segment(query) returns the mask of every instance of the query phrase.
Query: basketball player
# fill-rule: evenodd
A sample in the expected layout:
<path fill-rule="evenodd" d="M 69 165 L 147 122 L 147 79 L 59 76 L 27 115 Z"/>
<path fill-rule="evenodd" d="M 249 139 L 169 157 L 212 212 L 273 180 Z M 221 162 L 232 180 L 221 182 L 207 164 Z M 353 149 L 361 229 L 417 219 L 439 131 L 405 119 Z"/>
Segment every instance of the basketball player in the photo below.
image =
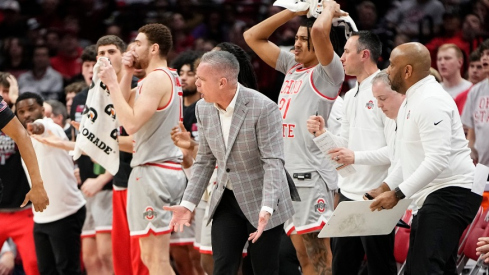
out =
<path fill-rule="evenodd" d="M 179 202 L 185 187 L 185 176 L 181 168 L 182 152 L 172 143 L 170 135 L 171 129 L 177 125 L 182 116 L 181 87 L 176 71 L 167 68 L 167 55 L 172 45 L 172 37 L 169 29 L 161 24 L 149 24 L 140 28 L 135 41 L 136 45 L 133 51 L 128 52 L 123 55 L 124 74 L 119 85 L 114 69 L 109 62 L 105 62 L 99 74 L 101 79 L 108 89 L 119 120 L 129 135 L 133 135 L 134 141 L 133 158 L 131 164 L 133 168 L 128 183 L 128 219 L 131 236 L 139 237 L 142 262 L 147 266 L 151 275 L 162 274 L 175 274 L 170 264 L 169 249 L 171 212 L 163 211 L 162 206 L 168 206 Z M 130 84 L 135 69 L 144 69 L 148 75 L 138 85 L 137 89 L 131 91 Z"/>
<path fill-rule="evenodd" d="M 269 36 L 282 25 L 297 16 L 305 15 L 306 11 L 297 13 L 286 10 L 276 14 L 248 30 L 244 34 L 245 40 L 258 56 L 270 66 L 285 74 L 285 80 L 280 92 L 278 105 L 282 113 L 283 123 L 283 135 L 285 146 L 285 167 L 294 178 L 302 202 L 293 202 L 296 213 L 286 226 L 286 230 L 291 237 L 293 243 L 304 274 L 330 274 L 332 257 L 329 239 L 318 239 L 317 236 L 333 210 L 334 191 L 337 187 L 337 172 L 324 159 L 319 149 L 314 143 L 304 123 L 311 114 L 318 113 L 328 118 L 343 81 L 344 73 L 340 59 L 334 50 L 334 46 L 330 37 L 333 18 L 344 15 L 335 1 L 325 1 L 322 14 L 314 22 L 314 18 L 304 21 L 299 28 L 295 37 L 295 47 L 294 54 L 282 49 L 268 40 Z"/>

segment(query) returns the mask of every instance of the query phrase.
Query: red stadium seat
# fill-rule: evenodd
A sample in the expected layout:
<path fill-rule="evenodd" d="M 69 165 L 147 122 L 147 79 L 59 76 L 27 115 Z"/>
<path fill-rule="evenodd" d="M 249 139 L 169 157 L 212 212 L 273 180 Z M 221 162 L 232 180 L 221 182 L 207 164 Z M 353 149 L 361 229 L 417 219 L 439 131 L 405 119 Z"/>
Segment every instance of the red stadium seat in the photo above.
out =
<path fill-rule="evenodd" d="M 457 270 L 460 275 L 468 260 L 471 259 L 477 261 L 478 257 L 476 254 L 476 250 L 478 238 L 482 236 L 487 236 L 489 233 L 489 210 L 484 211 L 481 215 L 482 210 L 482 206 L 478 212 L 473 222 L 466 231 L 467 231 L 466 236 L 461 240 L 461 244 L 459 247 L 459 251 L 462 251 L 461 257 L 457 263 Z"/>
<path fill-rule="evenodd" d="M 403 274 L 405 266 L 405 262 L 406 260 L 409 247 L 409 243 L 410 229 L 397 227 L 395 235 L 394 254 L 397 263 L 399 263 L 402 265 L 400 269 L 398 274 Z M 412 210 L 408 209 L 402 218 L 403 221 L 410 225 L 412 221 L 413 216 L 412 215 Z"/>

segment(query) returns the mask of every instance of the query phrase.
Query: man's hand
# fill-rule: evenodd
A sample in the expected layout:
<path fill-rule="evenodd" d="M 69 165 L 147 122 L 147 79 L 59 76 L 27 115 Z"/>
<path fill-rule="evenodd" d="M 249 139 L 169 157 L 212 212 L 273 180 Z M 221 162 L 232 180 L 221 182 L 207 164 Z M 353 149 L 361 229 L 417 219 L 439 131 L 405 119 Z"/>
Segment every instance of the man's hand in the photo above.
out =
<path fill-rule="evenodd" d="M 118 85 L 118 83 L 117 76 L 113 67 L 107 59 L 104 58 L 100 60 L 102 62 L 102 66 L 100 66 L 100 70 L 98 74 L 99 77 L 102 82 L 108 87 L 113 87 L 114 85 Z"/>
<path fill-rule="evenodd" d="M 194 150 L 195 145 L 195 141 L 193 141 L 190 135 L 190 132 L 187 131 L 184 126 L 182 122 L 179 122 L 179 126 L 177 127 L 172 128 L 171 134 L 171 138 L 175 145 L 181 149 L 183 150 L 187 150 L 191 152 Z"/>
<path fill-rule="evenodd" d="M 40 123 L 35 123 L 36 122 L 32 123 L 27 123 L 26 127 L 27 132 L 31 135 L 40 135 L 44 133 L 44 125 Z"/>
<path fill-rule="evenodd" d="M 326 132 L 325 127 L 325 122 L 323 117 L 321 116 L 310 116 L 310 117 L 307 121 L 307 128 L 310 133 L 317 137 L 318 136 L 319 136 Z"/>
<path fill-rule="evenodd" d="M 188 227 L 190 226 L 190 224 L 192 217 L 192 213 L 190 210 L 183 206 L 177 205 L 173 206 L 164 206 L 163 209 L 169 211 L 173 212 L 173 215 L 169 225 L 171 231 L 172 230 L 181 232 L 183 231 L 183 227 L 184 225 Z"/>
<path fill-rule="evenodd" d="M 13 274 L 13 272 L 15 265 L 15 260 L 14 256 L 12 252 L 8 251 L 1 256 L 0 261 L 0 275 L 9 275 Z M 0 246 L 1 248 L 1 244 Z"/>
<path fill-rule="evenodd" d="M 477 256 L 481 256 L 482 259 L 484 259 L 484 263 L 489 263 L 489 237 L 480 237 L 478 240 L 477 244 L 476 253 Z"/>
<path fill-rule="evenodd" d="M 8 82 L 10 86 L 9 89 L 9 98 L 12 103 L 15 103 L 19 95 L 19 89 L 18 84 L 16 79 L 13 75 L 9 74 L 6 79 Z"/>
<path fill-rule="evenodd" d="M 368 194 L 374 198 L 375 198 L 381 194 L 385 192 L 390 191 L 390 187 L 384 182 L 377 188 L 371 190 L 367 192 Z M 364 200 L 370 200 L 364 196 Z"/>
<path fill-rule="evenodd" d="M 470 157 L 472 158 L 474 165 L 477 165 L 478 161 L 478 151 L 474 148 L 470 148 L 471 150 Z"/>
<path fill-rule="evenodd" d="M 328 10 L 329 11 L 334 12 L 333 15 L 333 17 L 339 17 L 346 16 L 349 14 L 340 10 L 340 5 L 334 1 L 323 1 L 323 12 Z"/>
<path fill-rule="evenodd" d="M 339 163 L 341 163 L 347 165 L 354 164 L 355 158 L 354 152 L 350 149 L 344 148 L 340 147 L 342 148 L 335 148 L 329 151 L 330 156 L 331 154 L 331 158 Z"/>
<path fill-rule="evenodd" d="M 58 136 L 52 133 L 52 131 L 48 130 L 47 133 L 48 134 L 44 137 L 40 135 L 34 134 L 33 133 L 31 137 L 44 144 L 54 147 L 58 148 L 62 148 L 63 146 L 62 147 L 63 140 Z"/>
<path fill-rule="evenodd" d="M 77 130 L 79 131 L 80 126 L 80 122 L 72 121 L 70 122 L 73 127 Z"/>
<path fill-rule="evenodd" d="M 250 241 L 252 241 L 252 243 L 255 243 L 259 238 L 262 234 L 266 226 L 271 215 L 269 212 L 262 210 L 259 215 L 258 227 L 256 232 L 251 233 L 249 238 L 247 239 Z"/>
<path fill-rule="evenodd" d="M 26 194 L 25 199 L 21 206 L 19 207 L 24 207 L 30 200 L 36 212 L 43 212 L 43 211 L 49 204 L 49 199 L 44 188 L 43 187 L 42 182 L 41 184 L 33 185 L 32 189 Z"/>
<path fill-rule="evenodd" d="M 395 206 L 396 206 L 399 201 L 395 195 L 395 191 L 387 191 L 377 196 L 370 206 L 371 211 L 375 211 L 376 210 L 380 211 L 384 209 L 391 209 Z"/>
<path fill-rule="evenodd" d="M 134 74 L 133 73 L 135 69 L 134 65 L 136 60 L 138 59 L 138 56 L 134 50 L 129 50 L 131 51 L 126 51 L 122 56 L 122 63 L 126 72 L 130 73 Z"/>
<path fill-rule="evenodd" d="M 106 183 L 99 182 L 101 181 L 97 178 L 89 178 L 87 179 L 86 179 L 81 188 L 81 191 L 88 197 L 92 197 L 98 193 L 102 189 L 105 184 Z"/>

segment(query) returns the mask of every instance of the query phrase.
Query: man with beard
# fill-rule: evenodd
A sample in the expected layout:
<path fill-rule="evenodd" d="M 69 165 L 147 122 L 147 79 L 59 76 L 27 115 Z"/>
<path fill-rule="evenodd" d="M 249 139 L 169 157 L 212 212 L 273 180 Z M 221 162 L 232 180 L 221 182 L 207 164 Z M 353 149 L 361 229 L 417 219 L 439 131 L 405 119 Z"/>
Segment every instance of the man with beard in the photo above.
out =
<path fill-rule="evenodd" d="M 172 64 L 172 68 L 176 69 L 181 81 L 183 93 L 183 123 L 187 131 L 189 131 L 194 139 L 198 139 L 197 134 L 196 120 L 195 113 L 195 107 L 196 103 L 201 97 L 200 93 L 197 93 L 197 89 L 195 83 L 196 80 L 195 71 L 196 68 L 194 67 L 196 60 L 200 58 L 201 53 L 194 51 L 187 51 L 182 53 L 176 57 Z"/>
<path fill-rule="evenodd" d="M 397 132 L 395 146 L 395 168 L 385 181 L 388 187 L 386 191 L 377 196 L 370 207 L 372 211 L 393 208 L 401 198 L 413 198 L 413 218 L 405 274 L 456 274 L 456 256 L 459 239 L 465 228 L 473 219 L 483 198 L 472 190 L 474 181 L 474 168 L 458 111 L 455 103 L 451 97 L 429 73 L 431 61 L 428 49 L 420 43 L 406 43 L 395 48 L 391 53 L 389 66 L 387 70 L 392 89 L 407 96 L 400 109 L 397 118 Z"/>
<path fill-rule="evenodd" d="M 77 182 L 73 172 L 74 168 L 72 157 L 65 150 L 48 146 L 32 139 L 33 146 L 36 153 L 40 171 L 47 193 L 51 194 L 50 206 L 44 212 L 34 212 L 34 235 L 35 247 L 40 274 L 81 274 L 80 263 L 81 239 L 81 232 L 86 213 L 85 201 L 77 186 Z M 43 100 L 40 95 L 29 92 L 20 95 L 15 103 L 17 117 L 31 135 L 48 135 L 49 132 L 61 139 L 68 140 L 66 135 L 61 127 L 53 122 L 51 118 L 44 118 Z"/>
<path fill-rule="evenodd" d="M 169 29 L 161 24 L 149 24 L 140 28 L 132 51 L 126 52 L 123 56 L 124 73 L 119 84 L 115 71 L 111 64 L 104 59 L 99 76 L 109 91 L 119 121 L 125 129 L 127 133 L 133 136 L 133 158 L 131 162 L 132 169 L 128 183 L 128 205 L 127 210 L 130 233 L 132 237 L 139 237 L 142 261 L 148 268 L 151 275 L 160 274 L 175 274 L 170 264 L 169 251 L 171 212 L 163 211 L 162 206 L 170 206 L 178 203 L 182 197 L 185 186 L 185 177 L 180 164 L 182 160 L 182 153 L 172 142 L 170 134 L 172 127 L 177 126 L 182 114 L 181 96 L 182 92 L 177 73 L 167 67 L 167 56 L 172 44 L 172 37 Z M 135 69 L 144 69 L 147 74 L 145 78 L 139 82 L 137 89 L 131 90 L 131 82 Z"/>

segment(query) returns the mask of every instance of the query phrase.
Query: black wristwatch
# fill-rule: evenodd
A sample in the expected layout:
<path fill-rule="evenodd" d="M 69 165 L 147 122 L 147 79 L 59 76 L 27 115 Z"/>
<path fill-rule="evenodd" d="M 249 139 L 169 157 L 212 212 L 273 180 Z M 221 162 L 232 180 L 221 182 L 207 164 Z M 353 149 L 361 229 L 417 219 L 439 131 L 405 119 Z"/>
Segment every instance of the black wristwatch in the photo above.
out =
<path fill-rule="evenodd" d="M 405 197 L 404 193 L 398 188 L 400 187 L 396 187 L 394 190 L 396 198 L 399 200 L 404 199 Z"/>

